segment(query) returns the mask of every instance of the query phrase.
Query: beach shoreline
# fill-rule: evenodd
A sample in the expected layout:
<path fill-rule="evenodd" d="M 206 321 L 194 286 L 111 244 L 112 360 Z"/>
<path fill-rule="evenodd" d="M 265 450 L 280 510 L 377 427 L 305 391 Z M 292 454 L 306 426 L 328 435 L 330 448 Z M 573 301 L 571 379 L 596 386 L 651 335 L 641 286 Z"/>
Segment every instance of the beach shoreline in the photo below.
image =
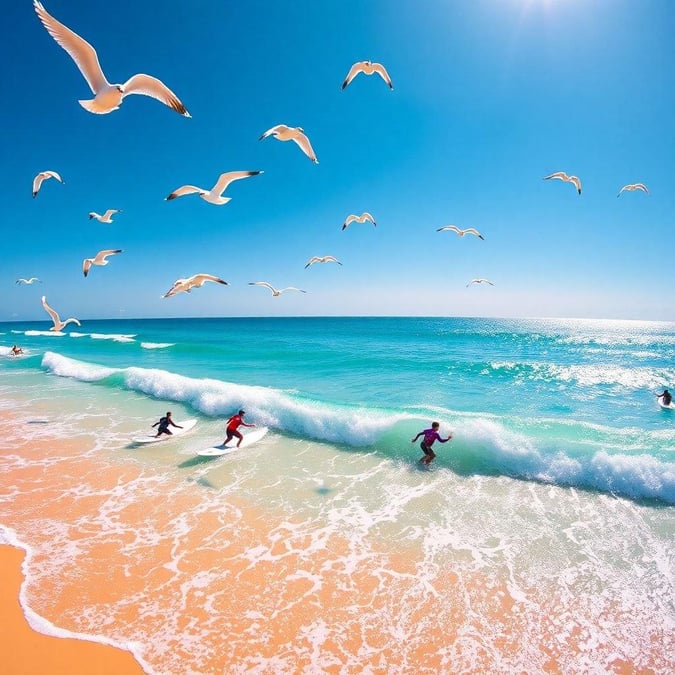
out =
<path fill-rule="evenodd" d="M 137 675 L 145 672 L 130 652 L 93 641 L 47 635 L 33 630 L 29 625 L 20 602 L 20 589 L 25 580 L 21 569 L 26 553 L 18 547 L 0 543 L 0 648 L 3 654 L 3 672 L 7 675 L 24 675 L 28 673 L 48 673 L 54 675 Z"/>

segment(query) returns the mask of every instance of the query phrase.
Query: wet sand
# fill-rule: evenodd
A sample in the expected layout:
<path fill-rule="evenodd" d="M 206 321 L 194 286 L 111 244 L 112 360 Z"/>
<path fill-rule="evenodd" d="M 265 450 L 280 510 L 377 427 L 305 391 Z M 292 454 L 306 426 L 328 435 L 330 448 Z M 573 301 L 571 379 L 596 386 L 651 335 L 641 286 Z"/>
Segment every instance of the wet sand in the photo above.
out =
<path fill-rule="evenodd" d="M 48 673 L 52 675 L 137 675 L 144 672 L 130 653 L 97 643 L 74 639 L 52 637 L 35 632 L 28 624 L 19 602 L 20 586 L 24 579 L 20 569 L 24 556 L 23 551 L 7 545 L 0 545 L 0 649 L 2 653 L 2 668 L 4 675 L 25 675 L 29 673 Z"/>

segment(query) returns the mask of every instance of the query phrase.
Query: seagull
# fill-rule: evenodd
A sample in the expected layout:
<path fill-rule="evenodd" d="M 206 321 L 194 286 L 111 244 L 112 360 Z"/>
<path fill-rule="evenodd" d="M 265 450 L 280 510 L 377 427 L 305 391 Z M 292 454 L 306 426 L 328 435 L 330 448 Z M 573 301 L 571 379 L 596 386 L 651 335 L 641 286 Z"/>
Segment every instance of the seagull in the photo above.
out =
<path fill-rule="evenodd" d="M 20 285 L 24 284 L 28 284 L 28 285 L 32 284 L 36 282 L 42 283 L 39 278 L 35 277 L 32 277 L 28 279 L 22 278 L 17 279 L 15 283 Z"/>
<path fill-rule="evenodd" d="M 182 292 L 189 292 L 194 288 L 202 287 L 206 281 L 209 281 L 225 285 L 229 285 L 227 281 L 225 281 L 218 277 L 210 274 L 200 273 L 187 278 L 176 280 L 173 285 L 163 297 L 170 297 Z"/>
<path fill-rule="evenodd" d="M 393 90 L 393 84 L 384 66 L 379 63 L 373 63 L 369 60 L 354 63 L 350 69 L 341 87 L 343 91 L 360 72 L 368 75 L 379 74 L 388 86 Z"/>
<path fill-rule="evenodd" d="M 256 282 L 249 282 L 249 285 L 253 285 L 262 286 L 267 288 L 271 290 L 273 297 L 278 297 L 284 292 L 289 290 L 303 292 L 301 293 L 306 293 L 306 291 L 295 287 L 288 287 L 281 289 L 277 289 L 267 282 L 261 281 Z"/>
<path fill-rule="evenodd" d="M 99 222 L 106 223 L 112 223 L 112 216 L 123 211 L 120 209 L 107 209 L 103 215 L 101 215 L 95 212 L 89 212 L 89 220 L 96 218 Z"/>
<path fill-rule="evenodd" d="M 125 97 L 131 94 L 140 94 L 154 98 L 186 117 L 191 117 L 182 103 L 173 92 L 157 78 L 144 74 L 135 74 L 123 84 L 109 84 L 101 68 L 96 51 L 89 43 L 50 15 L 39 0 L 34 0 L 35 11 L 48 32 L 54 39 L 73 59 L 87 82 L 94 95 L 94 99 L 78 101 L 82 107 L 94 114 L 106 114 L 118 109 Z"/>
<path fill-rule="evenodd" d="M 631 184 L 623 186 L 617 195 L 618 198 L 622 192 L 627 191 L 633 191 L 640 190 L 649 195 L 649 191 L 646 186 L 642 183 L 634 183 L 636 184 Z"/>
<path fill-rule="evenodd" d="M 43 171 L 39 173 L 34 177 L 33 184 L 32 195 L 34 199 L 39 191 L 44 180 L 51 178 L 55 178 L 56 179 L 63 184 L 64 182 L 60 176 L 56 171 Z"/>
<path fill-rule="evenodd" d="M 334 257 L 329 255 L 320 257 L 316 256 L 311 257 L 307 264 L 305 265 L 305 269 L 306 269 L 315 263 L 319 263 L 334 262 L 342 266 L 342 263 Z"/>
<path fill-rule="evenodd" d="M 573 184 L 576 188 L 580 196 L 582 192 L 581 180 L 575 176 L 570 176 L 564 172 L 560 171 L 562 172 L 557 172 L 544 177 L 544 180 L 553 179 L 559 179 L 565 182 L 569 182 Z"/>
<path fill-rule="evenodd" d="M 279 124 L 269 129 L 260 136 L 259 141 L 271 135 L 281 141 L 293 140 L 312 161 L 317 164 L 319 163 L 309 140 L 301 127 L 294 128 L 283 124 Z"/>
<path fill-rule="evenodd" d="M 263 171 L 231 171 L 220 175 L 218 180 L 214 186 L 209 190 L 190 185 L 185 185 L 178 188 L 164 199 L 171 200 L 186 195 L 196 193 L 206 202 L 216 205 L 223 205 L 230 201 L 231 197 L 223 197 L 222 194 L 233 181 L 250 177 L 263 173 Z"/>
<path fill-rule="evenodd" d="M 57 312 L 48 305 L 46 300 L 46 296 L 42 296 L 42 305 L 45 310 L 51 317 L 54 325 L 49 329 L 52 331 L 60 332 L 65 326 L 72 322 L 79 326 L 81 325 L 78 319 L 74 318 L 69 318 L 62 322 Z"/>
<path fill-rule="evenodd" d="M 484 240 L 484 238 L 480 232 L 474 228 L 468 228 L 462 229 L 454 225 L 449 225 L 437 229 L 437 232 L 446 231 L 452 231 L 456 233 L 459 237 L 463 237 L 466 234 L 471 234 L 476 236 L 482 240 Z"/>
<path fill-rule="evenodd" d="M 473 278 L 466 286 L 466 287 L 470 286 L 472 284 L 477 284 L 486 283 L 493 286 L 495 285 L 492 282 L 487 279 L 481 278 Z"/>
<path fill-rule="evenodd" d="M 346 219 L 342 226 L 342 230 L 344 230 L 348 227 L 350 223 L 354 222 L 363 223 L 367 221 L 371 222 L 376 227 L 376 223 L 374 217 L 368 212 L 364 212 L 359 216 L 353 215 L 349 215 Z"/>
<path fill-rule="evenodd" d="M 112 255 L 120 253 L 124 251 L 120 249 L 100 250 L 95 257 L 83 259 L 83 273 L 86 278 L 92 265 L 103 266 L 107 265 L 109 262 L 106 258 Z"/>

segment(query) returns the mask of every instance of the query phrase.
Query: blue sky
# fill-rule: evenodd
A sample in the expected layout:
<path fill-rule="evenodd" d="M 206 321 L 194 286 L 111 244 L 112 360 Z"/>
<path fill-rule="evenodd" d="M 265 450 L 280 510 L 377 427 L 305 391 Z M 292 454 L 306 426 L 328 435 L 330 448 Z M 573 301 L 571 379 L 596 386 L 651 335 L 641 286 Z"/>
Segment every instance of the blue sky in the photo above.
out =
<path fill-rule="evenodd" d="M 673 320 L 675 303 L 663 282 L 672 275 L 675 148 L 675 56 L 672 46 L 675 4 L 668 1 L 503 0 L 219 1 L 43 0 L 47 11 L 94 46 L 110 82 L 123 82 L 139 71 L 159 77 L 178 95 L 193 116 L 187 120 L 153 99 L 132 95 L 111 115 L 91 115 L 77 104 L 91 94 L 75 63 L 42 26 L 29 0 L 18 0 L 5 6 L 2 33 L 2 163 L 4 241 L 0 251 L 0 320 L 46 320 L 41 295 L 64 317 L 95 318 L 197 316 L 352 315 L 534 316 Z M 193 195 L 167 202 L 164 197 L 186 182 L 210 188 L 222 171 L 261 170 L 265 173 L 229 186 L 230 203 L 214 207 Z M 278 123 L 304 127 L 321 163 L 314 165 L 295 144 L 258 136 Z M 393 92 L 376 76 L 359 75 L 343 92 L 340 87 L 352 63 L 368 58 L 385 65 L 394 83 Z M 202 271 L 229 281 L 162 299 L 175 280 Z M 125 251 L 83 278 L 82 260 L 107 247 Z M 36 200 L 30 197 L 33 175 L 47 168 L 61 173 L 66 185 L 47 180 Z M 260 280 L 308 290 L 277 297 L 247 283 Z M 435 231 L 450 223 L 480 229 L 486 241 Z M 582 196 L 568 183 L 541 179 L 561 169 L 582 179 Z M 123 208 L 112 225 L 88 220 L 88 211 Z M 340 227 L 348 213 L 372 212 L 378 223 Z M 312 255 L 335 255 L 343 264 L 304 265 Z M 651 191 L 616 194 L 623 184 L 644 182 Z M 42 283 L 17 287 L 16 278 L 38 275 Z M 473 277 L 487 277 L 496 285 L 465 286 Z"/>

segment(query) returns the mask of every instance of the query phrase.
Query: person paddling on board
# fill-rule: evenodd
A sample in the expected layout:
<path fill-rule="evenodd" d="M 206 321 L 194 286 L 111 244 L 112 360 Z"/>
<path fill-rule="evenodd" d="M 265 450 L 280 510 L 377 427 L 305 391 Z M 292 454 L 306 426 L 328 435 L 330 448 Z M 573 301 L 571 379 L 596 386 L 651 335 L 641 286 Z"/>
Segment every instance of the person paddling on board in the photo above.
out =
<path fill-rule="evenodd" d="M 183 427 L 174 423 L 172 419 L 172 414 L 169 410 L 164 417 L 161 417 L 159 421 L 152 425 L 153 428 L 158 426 L 156 437 L 158 437 L 163 434 L 173 435 L 168 427 L 171 426 L 182 429 Z"/>
<path fill-rule="evenodd" d="M 670 405 L 670 404 L 672 400 L 672 396 L 668 390 L 669 389 L 664 389 L 664 390 L 661 394 L 657 394 L 657 397 L 663 399 L 663 404 L 667 406 Z"/>
<path fill-rule="evenodd" d="M 16 344 L 10 349 L 11 354 L 15 356 L 24 353 L 22 348 L 17 346 Z"/>
<path fill-rule="evenodd" d="M 237 414 L 232 416 L 227 422 L 226 435 L 223 445 L 226 445 L 234 437 L 238 438 L 237 447 L 239 447 L 243 439 L 242 434 L 237 430 L 239 426 L 250 427 L 255 427 L 255 424 L 249 424 L 244 422 L 243 419 L 244 415 L 246 414 L 244 410 L 240 410 Z"/>
<path fill-rule="evenodd" d="M 452 437 L 452 432 L 446 438 L 442 438 L 438 432 L 439 426 L 440 426 L 438 422 L 433 422 L 431 427 L 420 432 L 411 440 L 412 443 L 416 442 L 420 436 L 424 436 L 420 446 L 425 455 L 419 460 L 426 465 L 430 464 L 436 456 L 432 448 L 433 443 L 437 440 L 442 443 L 449 441 Z"/>

